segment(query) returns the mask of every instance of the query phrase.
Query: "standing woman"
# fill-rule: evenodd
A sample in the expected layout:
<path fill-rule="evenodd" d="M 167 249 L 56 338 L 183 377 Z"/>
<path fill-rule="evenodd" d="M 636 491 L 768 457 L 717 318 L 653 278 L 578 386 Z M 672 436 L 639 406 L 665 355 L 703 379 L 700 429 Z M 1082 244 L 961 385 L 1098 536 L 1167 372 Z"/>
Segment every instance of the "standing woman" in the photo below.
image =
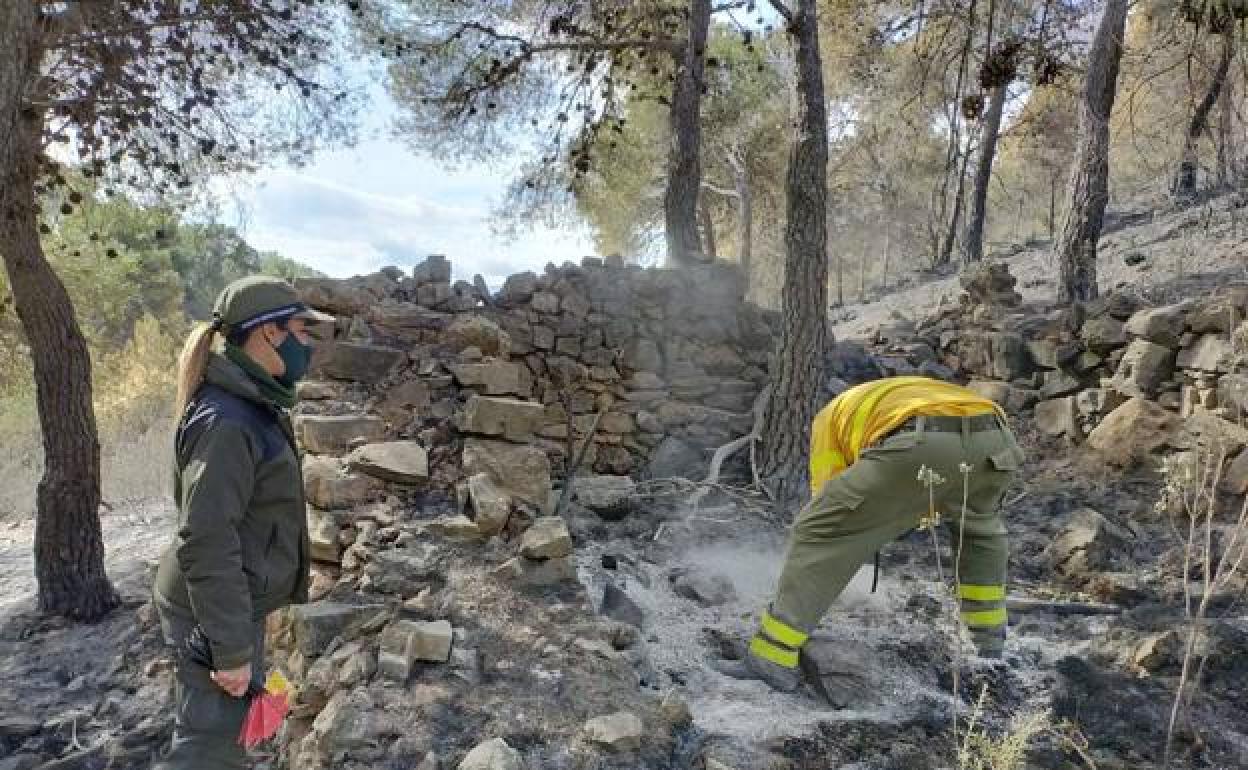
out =
<path fill-rule="evenodd" d="M 179 517 L 173 541 L 161 560 L 154 587 L 154 600 L 167 642 L 175 649 L 176 719 L 171 751 L 159 767 L 169 770 L 246 768 L 246 754 L 237 742 L 248 704 L 244 696 L 250 684 L 263 682 L 265 617 L 278 608 L 307 601 L 310 562 L 301 467 L 287 410 L 295 404 L 295 383 L 306 373 L 313 345 L 306 326 L 333 318 L 305 307 L 289 283 L 268 277 L 246 277 L 227 286 L 216 301 L 212 323 L 199 325 L 188 338 L 178 362 L 177 412 L 180 416 L 175 443 L 175 496 Z M 188 657 L 188 637 L 203 642 L 211 667 Z"/>

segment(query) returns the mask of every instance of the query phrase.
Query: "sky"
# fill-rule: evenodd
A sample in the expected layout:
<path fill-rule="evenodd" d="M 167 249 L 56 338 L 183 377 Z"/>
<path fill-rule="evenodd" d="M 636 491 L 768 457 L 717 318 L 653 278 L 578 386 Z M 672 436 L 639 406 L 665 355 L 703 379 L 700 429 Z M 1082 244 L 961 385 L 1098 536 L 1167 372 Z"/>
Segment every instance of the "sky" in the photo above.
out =
<path fill-rule="evenodd" d="M 567 231 L 537 227 L 510 240 L 493 233 L 490 218 L 513 176 L 511 164 L 501 162 L 446 169 L 427 153 L 418 153 L 392 136 L 391 124 L 398 108 L 377 83 L 377 74 L 360 72 L 360 77 L 373 79 L 368 90 L 371 100 L 357 146 L 321 153 L 304 167 L 279 166 L 255 174 L 221 179 L 212 185 L 222 209 L 221 221 L 239 227 L 250 244 L 260 250 L 274 250 L 337 279 L 370 273 L 388 265 L 408 269 L 431 254 L 443 254 L 453 263 L 453 279 L 471 280 L 479 272 L 494 289 L 509 275 L 526 270 L 541 271 L 548 262 L 576 261 L 596 252 L 584 223 L 572 223 Z"/>

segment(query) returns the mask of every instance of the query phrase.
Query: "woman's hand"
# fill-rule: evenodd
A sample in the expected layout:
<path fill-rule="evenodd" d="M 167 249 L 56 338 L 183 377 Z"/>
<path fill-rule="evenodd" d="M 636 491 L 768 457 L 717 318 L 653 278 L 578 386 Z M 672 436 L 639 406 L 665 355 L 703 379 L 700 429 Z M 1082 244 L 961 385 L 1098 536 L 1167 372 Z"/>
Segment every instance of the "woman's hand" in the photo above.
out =
<path fill-rule="evenodd" d="M 251 664 L 247 663 L 241 667 L 234 669 L 212 672 L 211 677 L 225 692 L 234 697 L 242 697 L 246 692 L 250 683 L 252 670 Z"/>

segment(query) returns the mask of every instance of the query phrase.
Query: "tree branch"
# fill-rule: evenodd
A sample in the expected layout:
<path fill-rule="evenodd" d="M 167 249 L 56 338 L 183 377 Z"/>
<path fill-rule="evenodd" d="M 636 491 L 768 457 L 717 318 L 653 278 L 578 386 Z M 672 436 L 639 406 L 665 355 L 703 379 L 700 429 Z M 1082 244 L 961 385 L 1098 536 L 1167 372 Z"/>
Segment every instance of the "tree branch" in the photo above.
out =
<path fill-rule="evenodd" d="M 793 12 L 780 0 L 768 0 L 770 5 L 785 19 L 786 23 L 791 25 L 794 20 Z"/>

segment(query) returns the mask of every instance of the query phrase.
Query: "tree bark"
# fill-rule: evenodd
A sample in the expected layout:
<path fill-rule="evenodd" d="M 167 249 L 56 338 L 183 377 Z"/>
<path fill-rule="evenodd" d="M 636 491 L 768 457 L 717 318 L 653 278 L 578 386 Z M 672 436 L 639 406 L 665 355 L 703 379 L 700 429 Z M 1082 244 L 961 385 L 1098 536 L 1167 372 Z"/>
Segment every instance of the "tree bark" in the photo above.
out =
<path fill-rule="evenodd" d="M 39 75 L 39 23 L 34 2 L 0 3 L 0 251 L 10 283 L 16 309 L 31 351 L 45 462 L 36 497 L 35 568 L 38 587 L 38 606 L 42 611 L 89 621 L 98 619 L 120 603 L 105 573 L 98 507 L 100 499 L 100 456 L 93 408 L 89 353 L 65 288 L 43 255 L 38 230 L 34 187 L 39 171 L 43 115 L 25 106 L 26 88 Z"/>
<path fill-rule="evenodd" d="M 1172 186 L 1173 195 L 1180 197 L 1191 196 L 1195 191 L 1198 165 L 1197 146 L 1201 136 L 1205 131 L 1210 113 L 1216 103 L 1226 81 L 1234 51 L 1233 34 L 1234 24 L 1230 24 L 1227 31 L 1222 35 L 1223 45 L 1219 60 L 1212 79 L 1201 101 L 1196 105 L 1189 123 L 1179 164 Z"/>
<path fill-rule="evenodd" d="M 826 215 L 827 122 L 815 0 L 799 0 L 788 31 L 796 41 L 798 109 L 797 133 L 791 152 L 786 185 L 785 278 L 782 309 L 783 323 L 780 342 L 772 367 L 774 389 L 768 405 L 761 450 L 762 475 L 773 483 L 779 502 L 788 502 L 806 495 L 808 481 L 807 458 L 810 424 L 818 408 L 826 337 L 828 257 Z"/>
<path fill-rule="evenodd" d="M 936 263 L 937 268 L 949 264 L 956 244 L 956 236 L 960 227 L 962 211 L 964 206 L 965 188 L 970 155 L 968 146 L 968 150 L 962 153 L 962 161 L 958 174 L 958 180 L 954 197 L 954 207 L 946 231 L 944 243 Z"/>
<path fill-rule="evenodd" d="M 1235 113 L 1233 76 L 1228 72 L 1220 94 L 1219 103 L 1219 117 L 1217 154 L 1218 186 L 1225 189 L 1233 186 L 1237 177 L 1235 158 L 1234 123 Z M 1229 37 L 1233 34 L 1234 24 L 1225 34 Z"/>
<path fill-rule="evenodd" d="M 701 246 L 698 229 L 697 205 L 701 183 L 700 153 L 701 133 L 700 109 L 704 76 L 705 56 L 711 13 L 711 0 L 691 0 L 687 45 L 673 91 L 669 116 L 671 136 L 667 182 L 664 201 L 665 233 L 669 265 L 681 265 L 701 260 Z"/>
<path fill-rule="evenodd" d="M 1059 301 L 1069 303 L 1094 299 L 1098 294 L 1096 266 L 1097 247 L 1108 197 L 1109 149 L 1109 121 L 1115 99 L 1127 12 L 1128 0 L 1108 0 L 1090 50 L 1088 68 L 1080 106 L 1080 132 L 1070 178 L 1071 200 L 1056 248 L 1057 260 L 1060 266 Z"/>
<path fill-rule="evenodd" d="M 705 246 L 703 252 L 709 260 L 713 260 L 717 258 L 717 249 L 712 218 L 709 204 L 706 199 L 706 195 L 700 195 L 700 208 L 701 224 Z"/>
<path fill-rule="evenodd" d="M 963 261 L 968 264 L 980 261 L 983 255 L 983 240 L 987 198 L 1005 101 L 1009 86 L 1003 85 L 992 89 L 989 100 L 989 106 L 984 118 L 976 167 L 971 209 L 963 244 Z"/>
<path fill-rule="evenodd" d="M 730 153 L 730 160 L 734 174 L 734 184 L 737 194 L 739 210 L 738 217 L 738 260 L 745 277 L 747 292 L 752 281 L 752 220 L 753 216 L 752 193 L 747 171 L 744 163 L 733 158 Z"/>

